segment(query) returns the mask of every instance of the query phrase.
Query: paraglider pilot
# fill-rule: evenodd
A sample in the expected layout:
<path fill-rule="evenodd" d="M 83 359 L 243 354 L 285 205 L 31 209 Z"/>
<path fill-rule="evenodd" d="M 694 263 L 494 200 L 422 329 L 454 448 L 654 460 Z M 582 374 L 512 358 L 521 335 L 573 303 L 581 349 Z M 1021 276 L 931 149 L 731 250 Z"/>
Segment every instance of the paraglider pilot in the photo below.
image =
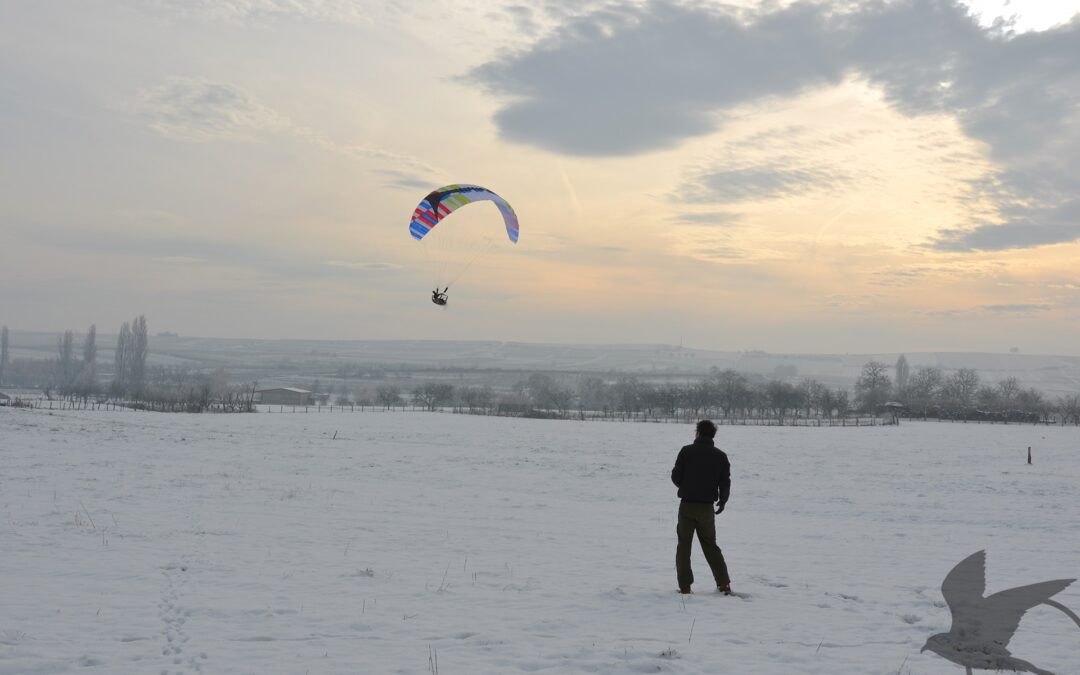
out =
<path fill-rule="evenodd" d="M 448 287 L 444 288 L 444 290 L 440 292 L 437 287 L 432 293 L 432 302 L 438 305 L 443 306 L 447 305 L 448 299 L 447 295 Z"/>

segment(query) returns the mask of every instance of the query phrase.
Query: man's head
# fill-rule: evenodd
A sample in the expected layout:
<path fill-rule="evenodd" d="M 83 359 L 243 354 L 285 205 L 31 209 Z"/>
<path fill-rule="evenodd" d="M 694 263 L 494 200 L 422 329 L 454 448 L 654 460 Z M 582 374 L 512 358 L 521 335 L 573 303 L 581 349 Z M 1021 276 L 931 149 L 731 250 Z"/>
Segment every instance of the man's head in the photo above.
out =
<path fill-rule="evenodd" d="M 710 420 L 705 419 L 698 422 L 696 426 L 696 438 L 700 439 L 709 440 L 714 439 L 717 429 L 715 424 Z"/>

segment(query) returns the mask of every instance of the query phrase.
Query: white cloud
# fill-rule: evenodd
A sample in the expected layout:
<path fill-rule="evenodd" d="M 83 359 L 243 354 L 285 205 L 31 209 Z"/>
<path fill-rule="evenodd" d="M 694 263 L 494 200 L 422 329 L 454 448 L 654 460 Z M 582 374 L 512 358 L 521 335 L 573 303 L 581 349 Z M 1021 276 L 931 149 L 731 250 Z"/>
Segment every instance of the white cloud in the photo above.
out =
<path fill-rule="evenodd" d="M 152 129 L 172 139 L 191 142 L 228 141 L 254 141 L 263 133 L 288 130 L 291 126 L 289 120 L 258 101 L 244 90 L 234 85 L 195 77 L 172 77 L 162 84 L 142 92 L 135 103 L 136 112 Z"/>
<path fill-rule="evenodd" d="M 139 7 L 149 6 L 154 9 L 174 15 L 221 21 L 242 21 L 256 19 L 293 19 L 342 23 L 360 23 L 370 21 L 372 3 L 360 3 L 349 0 L 149 0 L 135 0 Z"/>
<path fill-rule="evenodd" d="M 332 267 L 343 268 L 358 271 L 380 271 L 395 270 L 400 268 L 400 266 L 392 263 L 351 261 L 329 260 L 323 264 Z"/>
<path fill-rule="evenodd" d="M 238 142 L 254 142 L 264 140 L 274 134 L 285 134 L 312 144 L 327 151 L 369 161 L 379 165 L 373 172 L 382 177 L 385 186 L 409 189 L 421 189 L 432 184 L 427 177 L 439 173 L 437 169 L 411 156 L 369 144 L 350 144 L 340 143 L 309 127 L 295 124 L 287 117 L 260 102 L 254 95 L 234 84 L 214 81 L 199 77 L 171 77 L 162 84 L 141 92 L 134 103 L 134 111 L 150 128 L 167 137 L 177 141 L 198 143 L 221 141 Z"/>

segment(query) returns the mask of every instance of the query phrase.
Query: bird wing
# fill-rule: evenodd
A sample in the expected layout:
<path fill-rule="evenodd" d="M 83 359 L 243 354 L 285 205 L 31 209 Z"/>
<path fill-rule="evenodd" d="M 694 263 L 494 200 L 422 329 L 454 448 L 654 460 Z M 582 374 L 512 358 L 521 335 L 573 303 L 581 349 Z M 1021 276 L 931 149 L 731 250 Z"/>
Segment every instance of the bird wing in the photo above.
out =
<path fill-rule="evenodd" d="M 955 633 L 959 630 L 968 630 L 973 622 L 978 623 L 979 617 L 984 600 L 986 555 L 984 550 L 980 550 L 961 561 L 948 573 L 942 584 L 942 595 L 949 606 L 953 622 L 950 632 Z"/>
<path fill-rule="evenodd" d="M 1004 648 L 1014 635 L 1024 614 L 1030 609 L 1045 602 L 1075 581 L 1074 579 L 1061 579 L 1033 584 L 1001 591 L 986 598 L 981 613 L 981 633 L 985 639 Z"/>

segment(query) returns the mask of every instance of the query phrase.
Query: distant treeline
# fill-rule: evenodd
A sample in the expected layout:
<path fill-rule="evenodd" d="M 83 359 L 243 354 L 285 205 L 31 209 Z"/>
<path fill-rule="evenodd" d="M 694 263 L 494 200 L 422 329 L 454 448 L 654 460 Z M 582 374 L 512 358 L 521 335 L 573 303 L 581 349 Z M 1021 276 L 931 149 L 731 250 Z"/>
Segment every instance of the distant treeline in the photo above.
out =
<path fill-rule="evenodd" d="M 56 356 L 50 359 L 10 358 L 9 333 L 6 326 L 0 328 L 0 386 L 40 390 L 46 399 L 116 404 L 148 410 L 198 412 L 211 409 L 234 411 L 252 410 L 253 386 L 232 384 L 225 370 L 219 368 L 210 371 L 148 366 L 149 342 L 147 320 L 143 315 L 121 325 L 112 362 L 108 368 L 99 368 L 96 324 L 91 326 L 85 334 L 77 338 L 71 329 L 58 336 Z"/>
<path fill-rule="evenodd" d="M 309 386 L 317 403 L 394 407 L 409 404 L 429 410 L 454 407 L 474 412 L 569 417 L 588 411 L 608 415 L 681 416 L 708 416 L 717 418 L 832 419 L 854 414 L 999 422 L 1055 422 L 1080 425 L 1080 391 L 1050 400 L 1036 388 L 1023 388 L 1015 377 L 985 383 L 974 369 L 965 368 L 947 373 L 938 367 L 910 368 L 904 355 L 891 367 L 878 361 L 866 362 L 852 389 L 829 387 L 811 378 L 770 377 L 717 368 L 683 383 L 653 382 L 639 375 L 535 373 L 524 375 L 510 386 L 456 385 L 441 381 L 422 381 L 407 389 L 398 384 L 402 375 L 419 376 L 419 367 L 354 365 L 339 367 L 340 389 L 316 380 Z M 47 398 L 120 401 L 157 410 L 251 410 L 256 382 L 234 383 L 226 370 L 147 367 L 149 344 L 146 317 L 141 316 L 121 326 L 111 369 L 98 369 L 95 325 L 79 340 L 71 330 L 59 335 L 54 359 L 9 359 L 8 328 L 0 329 L 0 385 L 41 389 Z M 350 377 L 385 381 L 350 391 L 345 380 Z M 496 369 L 452 369 L 452 373 L 502 373 Z"/>
<path fill-rule="evenodd" d="M 892 400 L 902 405 L 901 414 L 910 417 L 981 421 L 1018 422 L 1058 421 L 1063 424 L 1080 424 L 1080 392 L 1060 396 L 1053 400 L 1049 399 L 1037 388 L 1023 388 L 1016 377 L 1008 377 L 995 382 L 983 382 L 975 369 L 965 368 L 946 374 L 941 368 L 928 366 L 911 370 L 905 356 L 900 356 L 893 369 L 895 379 L 889 380 L 886 366 L 878 362 L 870 362 L 864 367 L 860 382 L 866 387 L 871 383 L 877 383 L 878 393 L 874 398 L 875 403 L 879 402 L 881 393 L 887 391 Z"/>
<path fill-rule="evenodd" d="M 865 364 L 852 392 L 842 387 L 830 388 L 808 377 L 797 383 L 715 368 L 706 375 L 684 384 L 670 383 L 656 384 L 629 374 L 612 377 L 578 376 L 574 382 L 545 373 L 535 373 L 519 380 L 509 391 L 497 392 L 489 386 L 455 386 L 448 383 L 426 383 L 405 391 L 396 385 L 385 384 L 352 402 L 393 407 L 407 402 L 431 410 L 455 406 L 478 412 L 552 413 L 562 418 L 586 411 L 616 414 L 676 417 L 688 415 L 720 418 L 831 419 L 857 414 L 1005 422 L 1051 422 L 1080 424 L 1080 393 L 1050 401 L 1037 389 L 1020 387 L 1014 376 L 992 384 L 981 382 L 977 371 L 964 368 L 945 377 L 940 368 L 926 367 L 910 372 L 901 356 L 894 381 L 887 366 L 874 360 Z M 339 395 L 338 403 L 351 402 Z"/>

